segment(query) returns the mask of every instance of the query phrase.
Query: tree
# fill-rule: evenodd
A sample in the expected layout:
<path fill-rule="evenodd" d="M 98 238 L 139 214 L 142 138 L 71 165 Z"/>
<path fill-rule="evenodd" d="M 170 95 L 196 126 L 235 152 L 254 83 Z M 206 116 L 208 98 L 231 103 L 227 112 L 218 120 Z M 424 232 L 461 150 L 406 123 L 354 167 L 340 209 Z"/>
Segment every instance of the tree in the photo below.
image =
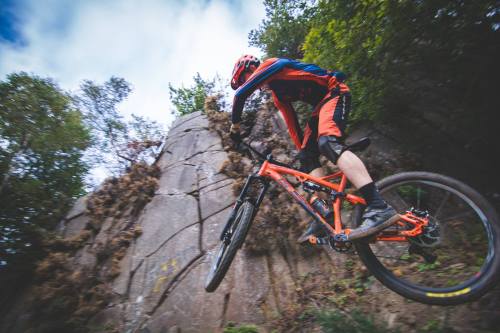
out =
<path fill-rule="evenodd" d="M 161 125 L 154 121 L 132 114 L 131 120 L 126 120 L 119 112 L 117 108 L 120 102 L 124 101 L 132 90 L 129 83 L 122 78 L 112 77 L 101 86 L 89 80 L 84 81 L 81 86 L 81 93 L 74 97 L 74 102 L 83 110 L 85 122 L 91 130 L 92 138 L 92 145 L 88 155 L 91 159 L 93 167 L 104 166 L 115 175 L 121 173 L 133 164 L 141 161 L 150 162 L 159 152 L 158 148 L 162 143 L 164 130 Z"/>
<path fill-rule="evenodd" d="M 40 257 L 40 242 L 45 231 L 53 228 L 62 218 L 74 200 L 83 193 L 83 180 L 88 168 L 82 157 L 90 142 L 89 132 L 84 126 L 81 113 L 72 106 L 71 98 L 49 79 L 45 79 L 25 73 L 7 75 L 6 81 L 0 82 L 0 200 L 0 272 L 4 272 L 3 278 L 9 277 L 20 278 L 19 273 L 29 271 L 35 258 Z M 0 284 L 10 286 L 3 280 Z"/>
<path fill-rule="evenodd" d="M 467 146 L 469 150 L 488 158 L 492 143 L 499 149 L 496 138 L 497 124 L 491 121 L 495 116 L 500 105 L 496 96 L 497 82 L 500 71 L 497 63 L 500 56 L 500 8 L 497 1 L 490 0 L 466 1 L 459 0 L 445 1 L 388 1 L 370 0 L 359 2 L 340 0 L 320 2 L 304 45 L 304 60 L 317 63 L 323 67 L 343 70 L 349 74 L 349 84 L 353 90 L 355 118 L 388 121 L 394 124 L 409 126 L 408 130 L 418 130 L 431 128 L 447 137 L 461 147 Z"/>
<path fill-rule="evenodd" d="M 205 99 L 209 96 L 215 93 L 214 89 L 217 78 L 210 80 L 204 80 L 198 72 L 193 78 L 195 84 L 191 87 L 187 88 L 182 87 L 176 88 L 169 84 L 170 98 L 176 109 L 173 114 L 180 116 L 199 111 L 203 111 Z"/>
<path fill-rule="evenodd" d="M 386 97 L 385 93 L 387 88 L 385 80 L 383 43 L 388 33 L 388 25 L 387 8 L 389 1 L 370 0 L 359 2 L 341 0 L 337 1 L 323 1 L 319 3 L 309 31 L 304 42 L 304 61 L 311 62 L 332 70 L 340 70 L 348 74 L 349 84 L 353 92 L 355 111 L 352 115 L 354 119 L 368 119 L 372 120 L 384 110 L 382 96 Z"/>
<path fill-rule="evenodd" d="M 249 34 L 249 45 L 260 47 L 267 57 L 284 57 L 298 59 L 302 58 L 303 54 L 302 45 L 309 30 L 310 20 L 313 16 L 315 7 L 314 6 L 316 1 L 306 0 L 264 0 L 264 4 L 266 12 L 266 19 L 264 19 L 257 29 L 252 30 Z"/>
<path fill-rule="evenodd" d="M 250 32 L 249 44 L 259 46 L 268 56 L 297 57 L 303 56 L 302 61 L 314 63 L 326 69 L 346 72 L 353 97 L 353 110 L 350 123 L 365 120 L 388 123 L 402 130 L 402 135 L 411 131 L 431 130 L 444 136 L 456 145 L 489 159 L 493 143 L 496 150 L 500 149 L 500 144 L 495 135 L 498 129 L 494 118 L 500 105 L 496 96 L 497 84 L 500 68 L 497 64 L 500 53 L 500 8 L 496 0 L 465 1 L 461 0 L 415 1 L 374 0 L 356 1 L 342 0 L 296 1 L 265 0 L 266 16 L 257 30 Z M 418 143 L 411 140 L 417 136 L 408 137 L 408 143 L 422 147 L 433 143 L 422 145 L 429 136 L 423 134 Z"/>

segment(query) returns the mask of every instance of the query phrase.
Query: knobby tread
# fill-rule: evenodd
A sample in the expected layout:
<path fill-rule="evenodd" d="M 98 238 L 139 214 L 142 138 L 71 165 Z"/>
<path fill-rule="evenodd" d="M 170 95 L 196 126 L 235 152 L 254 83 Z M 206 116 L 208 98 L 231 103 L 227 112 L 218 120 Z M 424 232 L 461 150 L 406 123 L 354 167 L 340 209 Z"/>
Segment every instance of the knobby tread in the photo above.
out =
<path fill-rule="evenodd" d="M 471 284 L 469 285 L 470 291 L 466 293 L 462 294 L 453 295 L 453 288 L 441 288 L 445 294 L 449 294 L 451 296 L 429 297 L 426 293 L 433 292 L 440 289 L 422 287 L 408 282 L 397 277 L 384 267 L 373 253 L 368 242 L 359 241 L 355 243 L 358 255 L 368 269 L 372 272 L 374 276 L 386 286 L 397 293 L 403 296 L 423 303 L 437 305 L 455 305 L 475 300 L 479 298 L 491 289 L 498 283 L 500 275 L 500 221 L 498 215 L 492 205 L 480 194 L 469 186 L 458 180 L 438 174 L 426 172 L 405 172 L 387 177 L 377 182 L 377 186 L 381 192 L 387 187 L 401 182 L 414 181 L 429 181 L 445 185 L 461 193 L 475 204 L 482 212 L 485 215 L 492 232 L 492 239 L 493 257 L 484 273 Z M 360 226 L 364 207 L 357 205 L 354 210 L 353 215 L 353 220 L 356 226 Z M 457 289 L 464 288 L 457 285 Z"/>
<path fill-rule="evenodd" d="M 233 235 L 232 234 L 231 243 L 227 247 L 226 251 L 218 267 L 214 267 L 213 262 L 208 275 L 205 286 L 205 290 L 208 292 L 212 292 L 216 290 L 222 281 L 230 266 L 238 250 L 243 244 L 254 216 L 254 205 L 248 201 L 244 201 L 238 210 L 237 217 L 241 213 L 240 217 L 233 222 L 236 228 Z M 221 247 L 225 245 L 222 242 Z M 214 261 L 218 258 L 214 257 Z"/>

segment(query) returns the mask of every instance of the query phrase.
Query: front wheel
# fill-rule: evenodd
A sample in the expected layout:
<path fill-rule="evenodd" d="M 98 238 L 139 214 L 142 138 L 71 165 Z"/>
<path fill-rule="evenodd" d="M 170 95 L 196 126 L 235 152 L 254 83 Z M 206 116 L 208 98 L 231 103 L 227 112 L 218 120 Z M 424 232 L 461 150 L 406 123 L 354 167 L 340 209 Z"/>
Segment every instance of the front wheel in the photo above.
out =
<path fill-rule="evenodd" d="M 211 267 L 205 283 L 205 289 L 207 292 L 211 292 L 215 291 L 223 279 L 232 262 L 237 251 L 242 245 L 245 239 L 251 224 L 254 214 L 254 205 L 248 201 L 244 201 L 238 209 L 235 219 L 222 237 L 223 238 L 219 247 L 213 259 Z"/>
<path fill-rule="evenodd" d="M 438 174 L 423 172 L 405 172 L 385 178 L 377 183 L 380 192 L 386 201 L 402 214 L 409 210 L 427 214 L 429 223 L 420 235 L 397 240 L 391 236 L 411 227 L 401 222 L 383 231 L 370 241 L 359 241 L 355 245 L 361 259 L 374 276 L 389 288 L 405 297 L 427 304 L 448 305 L 458 304 L 477 299 L 493 287 L 498 280 L 500 268 L 500 224 L 498 216 L 494 209 L 483 196 L 462 182 Z M 356 207 L 353 215 L 356 225 L 361 224 L 362 207 Z"/>

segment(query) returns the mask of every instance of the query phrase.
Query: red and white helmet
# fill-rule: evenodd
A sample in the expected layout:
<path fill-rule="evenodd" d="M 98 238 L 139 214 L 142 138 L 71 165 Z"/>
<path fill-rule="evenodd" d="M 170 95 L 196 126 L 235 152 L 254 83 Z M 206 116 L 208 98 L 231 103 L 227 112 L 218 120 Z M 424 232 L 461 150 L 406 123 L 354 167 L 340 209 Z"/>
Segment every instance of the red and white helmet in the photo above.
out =
<path fill-rule="evenodd" d="M 244 55 L 238 59 L 234 67 L 232 74 L 231 85 L 232 89 L 235 90 L 245 82 L 240 82 L 242 74 L 246 71 L 248 70 L 251 65 L 255 65 L 257 68 L 260 64 L 260 62 L 255 56 L 249 55 Z"/>

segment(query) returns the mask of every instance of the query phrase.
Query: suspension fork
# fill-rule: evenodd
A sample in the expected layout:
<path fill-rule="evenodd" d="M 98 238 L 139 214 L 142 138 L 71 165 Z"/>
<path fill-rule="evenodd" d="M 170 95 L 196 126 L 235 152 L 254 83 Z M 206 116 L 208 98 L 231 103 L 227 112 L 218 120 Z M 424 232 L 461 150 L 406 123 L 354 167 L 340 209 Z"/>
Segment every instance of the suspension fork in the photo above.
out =
<path fill-rule="evenodd" d="M 255 181 L 260 181 L 263 186 L 260 191 L 256 201 L 254 203 L 255 208 L 252 219 L 258 210 L 263 199 L 268 189 L 270 184 L 269 180 L 255 174 L 250 174 L 247 178 L 243 188 L 238 197 L 228 218 L 225 226 L 221 233 L 220 238 L 221 242 L 223 240 L 225 235 L 232 225 L 236 217 L 239 208 L 243 202 L 251 185 Z"/>

